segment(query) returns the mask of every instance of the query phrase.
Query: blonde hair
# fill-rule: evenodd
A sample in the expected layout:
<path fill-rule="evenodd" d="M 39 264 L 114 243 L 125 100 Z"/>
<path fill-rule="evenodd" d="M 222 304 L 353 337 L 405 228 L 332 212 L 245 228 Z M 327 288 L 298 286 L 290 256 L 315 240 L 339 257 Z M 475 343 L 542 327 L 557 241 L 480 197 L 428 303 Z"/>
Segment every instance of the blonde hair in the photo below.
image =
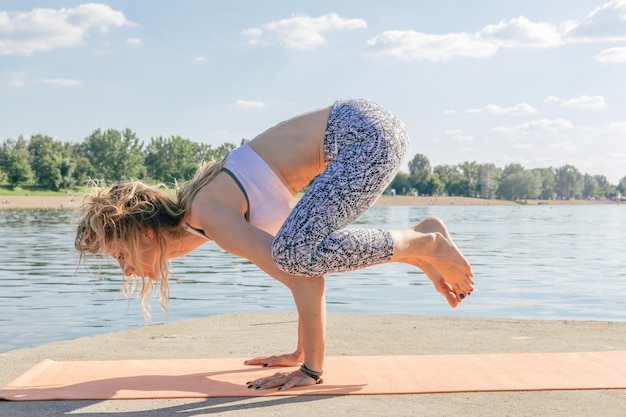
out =
<path fill-rule="evenodd" d="M 189 216 L 189 208 L 197 192 L 210 182 L 222 169 L 224 162 L 212 162 L 202 165 L 195 175 L 193 179 L 176 188 L 173 199 L 164 185 L 154 186 L 137 181 L 119 183 L 107 188 L 93 186 L 91 192 L 86 195 L 78 212 L 75 246 L 80 253 L 80 261 L 84 263 L 87 253 L 98 254 L 106 254 L 105 248 L 107 244 L 118 242 L 126 248 L 136 271 L 133 275 L 123 277 L 122 290 L 126 297 L 130 299 L 139 286 L 139 296 L 146 321 L 150 322 L 151 316 L 150 297 L 157 285 L 161 293 L 158 300 L 162 310 L 167 314 L 167 303 L 169 299 L 169 289 L 168 278 L 171 273 L 168 266 L 166 240 L 163 234 L 168 233 L 174 237 L 181 237 L 185 233 L 184 226 Z M 141 265 L 142 237 L 150 234 L 154 237 L 152 250 L 154 251 L 152 270 L 155 275 L 155 283 L 148 279 Z"/>

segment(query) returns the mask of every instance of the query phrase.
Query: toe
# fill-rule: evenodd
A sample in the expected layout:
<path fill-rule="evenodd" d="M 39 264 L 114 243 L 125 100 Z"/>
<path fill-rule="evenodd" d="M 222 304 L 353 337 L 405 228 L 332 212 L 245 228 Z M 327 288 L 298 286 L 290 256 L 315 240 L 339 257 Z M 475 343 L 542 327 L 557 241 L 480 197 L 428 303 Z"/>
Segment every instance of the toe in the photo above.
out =
<path fill-rule="evenodd" d="M 452 286 L 443 280 L 435 284 L 437 291 L 445 297 L 451 307 L 454 308 L 459 305 L 460 299 Z"/>
<path fill-rule="evenodd" d="M 455 308 L 457 307 L 459 303 L 459 299 L 457 298 L 456 294 L 455 294 L 451 292 L 444 294 L 450 306 L 450 307 Z"/>

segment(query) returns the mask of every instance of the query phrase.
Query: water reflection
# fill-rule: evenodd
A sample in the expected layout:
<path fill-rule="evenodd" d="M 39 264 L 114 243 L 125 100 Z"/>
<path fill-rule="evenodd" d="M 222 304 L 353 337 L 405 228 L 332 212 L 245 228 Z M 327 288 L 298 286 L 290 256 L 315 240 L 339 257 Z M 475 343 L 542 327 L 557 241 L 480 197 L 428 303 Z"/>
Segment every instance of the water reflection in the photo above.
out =
<path fill-rule="evenodd" d="M 393 264 L 329 276 L 327 280 L 328 311 L 564 319 L 626 320 L 626 305 L 622 294 L 626 293 L 626 262 L 623 256 L 623 242 L 626 237 L 626 206 L 613 206 L 393 207 L 375 207 L 351 227 L 403 227 L 432 214 L 443 217 L 460 247 L 473 264 L 478 286 L 472 297 L 456 310 L 450 310 L 422 273 L 408 266 Z M 0 351 L 143 325 L 142 312 L 136 300 L 128 301 L 120 294 L 120 273 L 115 263 L 99 258 L 90 258 L 85 268 L 77 269 L 78 255 L 73 248 L 72 212 L 67 210 L 0 210 L 0 252 L 4 261 L 0 276 Z M 235 311 L 295 310 L 289 291 L 248 262 L 225 253 L 211 242 L 197 251 L 173 262 L 174 278 L 171 284 L 170 321 Z M 163 321 L 165 317 L 154 311 L 155 322 Z"/>

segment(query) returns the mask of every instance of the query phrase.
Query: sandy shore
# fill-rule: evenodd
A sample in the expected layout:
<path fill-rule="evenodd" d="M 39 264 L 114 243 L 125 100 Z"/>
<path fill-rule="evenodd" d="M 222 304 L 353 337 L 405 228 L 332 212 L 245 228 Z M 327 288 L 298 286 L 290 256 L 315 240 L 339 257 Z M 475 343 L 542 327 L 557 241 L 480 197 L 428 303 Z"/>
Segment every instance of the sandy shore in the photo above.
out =
<path fill-rule="evenodd" d="M 76 196 L 0 196 L 0 209 L 20 209 L 24 208 L 33 209 L 58 209 L 69 208 L 71 209 L 79 207 L 82 202 L 82 197 Z"/>
<path fill-rule="evenodd" d="M 501 200 L 489 200 L 476 198 L 460 197 L 440 197 L 390 196 L 386 195 L 378 199 L 376 206 L 388 206 L 392 205 L 403 206 L 427 206 L 431 205 L 448 206 L 454 205 L 459 206 L 481 206 L 504 205 L 518 205 L 518 203 Z M 12 209 L 27 208 L 44 209 L 75 208 L 79 207 L 82 201 L 82 196 L 79 195 L 75 196 L 0 196 L 0 209 Z M 530 200 L 525 203 L 531 205 L 539 205 L 543 204 L 550 205 L 589 204 L 619 204 L 615 202 L 607 200 L 598 200 L 594 201 L 586 200 L 570 200 L 566 201 L 556 200 Z"/>
<path fill-rule="evenodd" d="M 0 402 L 0 416 L 22 417 L 71 415 L 98 416 L 112 415 L 126 417 L 190 415 L 197 416 L 357 416 L 362 417 L 401 416 L 528 417 L 532 416 L 605 417 L 623 417 L 626 413 L 626 390 L 575 390 L 571 391 L 481 392 L 439 394 L 342 396 L 282 397 L 83 401 Z M 398 355 L 545 352 L 582 352 L 626 350 L 626 323 L 581 321 L 494 319 L 402 315 L 338 314 L 328 315 L 327 355 Z M 266 313 L 235 313 L 187 320 L 60 342 L 0 354 L 0 385 L 4 385 L 43 359 L 62 360 L 98 360 L 180 358 L 243 358 L 286 351 L 294 347 L 298 317 L 293 313 L 270 312 Z"/>

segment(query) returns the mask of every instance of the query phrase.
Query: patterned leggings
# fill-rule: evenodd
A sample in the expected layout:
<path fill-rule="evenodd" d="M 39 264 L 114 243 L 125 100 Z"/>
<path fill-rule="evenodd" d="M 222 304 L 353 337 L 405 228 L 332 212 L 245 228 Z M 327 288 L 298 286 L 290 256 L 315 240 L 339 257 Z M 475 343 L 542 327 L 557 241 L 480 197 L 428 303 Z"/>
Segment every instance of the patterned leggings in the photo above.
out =
<path fill-rule="evenodd" d="M 279 268 L 290 274 L 311 277 L 321 276 L 329 273 L 349 271 L 389 261 L 393 253 L 393 242 L 389 232 L 381 229 L 345 229 L 372 206 L 394 178 L 407 151 L 408 139 L 404 124 L 387 110 L 376 103 L 360 99 L 335 102 L 331 110 L 324 141 L 324 156 L 327 167 L 313 182 L 308 190 L 296 205 L 275 237 L 272 247 L 272 256 Z"/>

